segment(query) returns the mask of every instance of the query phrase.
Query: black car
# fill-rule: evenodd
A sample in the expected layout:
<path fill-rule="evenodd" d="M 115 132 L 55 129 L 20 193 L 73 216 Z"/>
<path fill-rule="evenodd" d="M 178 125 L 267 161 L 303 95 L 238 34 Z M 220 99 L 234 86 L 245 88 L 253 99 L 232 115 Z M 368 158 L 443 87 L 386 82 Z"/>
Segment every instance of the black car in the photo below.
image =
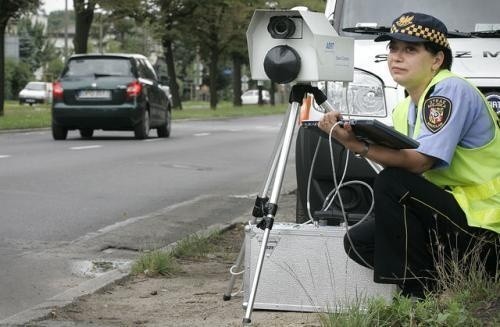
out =
<path fill-rule="evenodd" d="M 154 69 L 146 57 L 136 54 L 83 54 L 70 57 L 58 80 L 53 85 L 52 124 L 52 133 L 55 140 L 66 140 L 68 130 L 78 129 L 82 138 L 91 138 L 95 129 L 108 130 L 132 130 L 136 139 L 144 139 L 148 137 L 150 128 L 155 128 L 159 137 L 169 137 L 171 132 L 171 106 L 166 94 L 162 89 Z"/>

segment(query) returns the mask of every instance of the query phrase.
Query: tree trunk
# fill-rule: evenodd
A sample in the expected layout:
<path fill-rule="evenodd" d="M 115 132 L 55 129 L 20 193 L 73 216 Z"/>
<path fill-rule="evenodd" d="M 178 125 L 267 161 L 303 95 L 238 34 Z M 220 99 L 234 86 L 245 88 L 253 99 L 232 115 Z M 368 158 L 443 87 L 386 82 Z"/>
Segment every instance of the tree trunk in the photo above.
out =
<path fill-rule="evenodd" d="M 0 85 L 0 116 L 4 116 L 4 111 L 5 83 L 4 85 L 5 79 L 5 51 L 4 47 L 5 37 L 5 31 L 7 23 L 7 21 L 1 21 L 0 24 L 0 81 L 3 81 Z"/>
<path fill-rule="evenodd" d="M 173 107 L 182 110 L 182 104 L 179 92 L 179 87 L 177 82 L 174 62 L 174 58 L 172 48 L 172 40 L 168 39 L 163 39 L 163 46 L 165 55 L 165 59 L 167 67 L 167 71 L 169 78 L 169 83 L 170 89 L 172 96 Z"/>
<path fill-rule="evenodd" d="M 85 9 L 85 0 L 73 0 L 74 4 L 75 12 L 75 35 L 73 41 L 74 46 L 74 50 L 76 54 L 82 54 L 87 53 L 87 45 L 90 29 L 93 19 L 95 3 L 89 1 Z"/>
<path fill-rule="evenodd" d="M 261 106 L 263 105 L 263 99 L 262 95 L 263 87 L 259 82 L 258 87 L 258 105 Z"/>
<path fill-rule="evenodd" d="M 233 105 L 238 107 L 243 105 L 242 104 L 241 97 L 242 93 L 241 84 L 241 74 L 242 60 L 241 56 L 235 54 L 232 56 L 233 62 Z"/>
<path fill-rule="evenodd" d="M 217 105 L 218 101 L 217 92 L 217 81 L 218 73 L 217 69 L 218 65 L 218 59 L 219 55 L 218 53 L 218 49 L 211 49 L 210 52 L 209 74 L 210 100 L 210 107 L 212 110 L 216 110 Z"/>
<path fill-rule="evenodd" d="M 275 83 L 271 81 L 270 94 L 270 103 L 273 107 L 275 104 L 275 97 L 276 87 L 276 83 Z"/>

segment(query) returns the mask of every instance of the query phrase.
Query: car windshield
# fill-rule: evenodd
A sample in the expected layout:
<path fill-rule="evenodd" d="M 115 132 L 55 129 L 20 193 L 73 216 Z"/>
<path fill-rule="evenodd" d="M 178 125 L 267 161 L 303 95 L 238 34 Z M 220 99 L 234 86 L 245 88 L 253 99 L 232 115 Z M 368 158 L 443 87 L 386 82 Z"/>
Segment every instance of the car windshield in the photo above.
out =
<path fill-rule="evenodd" d="M 132 76 L 131 65 L 130 61 L 128 59 L 106 58 L 77 58 L 69 61 L 67 69 L 63 76 L 87 76 L 91 75 L 96 76 Z"/>
<path fill-rule="evenodd" d="M 390 28 L 393 20 L 401 14 L 408 11 L 419 12 L 419 8 L 432 8 L 431 12 L 425 10 L 422 12 L 431 14 L 444 22 L 447 27 L 449 32 L 458 32 L 469 33 L 474 32 L 473 37 L 490 37 L 492 34 L 498 36 L 498 30 L 500 30 L 500 24 L 499 5 L 498 0 L 483 0 L 479 2 L 467 0 L 442 1 L 428 0 L 421 0 L 417 2 L 406 0 L 388 0 L 380 1 L 350 0 L 343 3 L 342 16 L 339 29 L 343 35 L 359 38 L 373 38 L 378 34 L 386 31 L 383 27 Z M 362 28 L 355 33 L 349 33 L 343 30 L 347 28 L 352 32 L 355 27 Z M 477 33 L 482 31 L 490 31 L 490 33 Z"/>
<path fill-rule="evenodd" d="M 45 84 L 43 83 L 28 83 L 26 87 L 26 89 L 31 90 L 45 90 Z"/>

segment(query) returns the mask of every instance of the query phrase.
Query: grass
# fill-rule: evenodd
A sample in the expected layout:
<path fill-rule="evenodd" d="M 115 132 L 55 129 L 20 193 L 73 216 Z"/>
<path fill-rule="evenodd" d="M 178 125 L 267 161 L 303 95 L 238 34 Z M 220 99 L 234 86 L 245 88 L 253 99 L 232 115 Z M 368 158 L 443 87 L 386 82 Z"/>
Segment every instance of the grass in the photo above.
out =
<path fill-rule="evenodd" d="M 482 268 L 484 265 L 476 254 L 480 252 L 473 249 L 464 261 L 452 258 L 437 260 L 439 286 L 435 293 L 429 293 L 426 299 L 418 301 L 399 295 L 395 296 L 392 303 L 388 304 L 382 299 L 373 299 L 363 303 L 355 303 L 349 308 L 341 312 L 319 313 L 317 318 L 322 327 L 370 327 L 374 326 L 385 327 L 397 327 L 402 326 L 415 327 L 492 326 L 500 326 L 500 272 L 493 278 L 489 277 Z M 202 258 L 211 253 L 220 251 L 223 244 L 225 232 L 216 231 L 206 236 L 191 235 L 179 241 L 174 248 L 169 251 L 156 250 L 145 254 L 135 262 L 132 272 L 136 274 L 145 274 L 152 277 L 159 276 L 172 276 L 179 271 L 179 260 L 189 258 Z"/>
<path fill-rule="evenodd" d="M 216 249 L 216 245 L 221 238 L 221 231 L 215 231 L 207 235 L 203 235 L 193 234 L 186 237 L 177 242 L 173 249 L 169 250 L 156 250 L 146 253 L 138 258 L 133 265 L 131 271 L 133 275 L 143 274 L 151 277 L 162 276 L 172 276 L 180 271 L 178 259 L 184 259 L 203 258 Z"/>
<path fill-rule="evenodd" d="M 485 264 L 480 258 L 481 249 L 475 246 L 462 259 L 455 255 L 446 258 L 441 254 L 436 254 L 437 279 L 438 283 L 436 292 L 430 293 L 424 300 L 416 301 L 399 295 L 395 297 L 391 304 L 386 304 L 383 300 L 377 299 L 368 302 L 365 310 L 356 304 L 343 313 L 335 313 L 321 314 L 320 319 L 322 326 L 353 326 L 411 326 L 433 326 L 500 326 L 500 271 L 496 270 L 496 276 L 490 277 L 484 269 Z"/>
<path fill-rule="evenodd" d="M 35 104 L 31 106 L 27 105 L 20 105 L 16 102 L 12 101 L 6 101 L 4 105 L 4 116 L 0 116 L 0 130 L 18 129 L 41 128 L 45 128 L 50 126 L 51 122 L 50 109 L 50 105 L 46 104 Z"/>
<path fill-rule="evenodd" d="M 263 115 L 281 114 L 285 112 L 288 104 L 280 104 L 275 106 L 267 105 L 257 106 L 259 105 L 247 105 L 239 107 L 235 107 L 229 102 L 220 102 L 215 110 L 210 109 L 208 102 L 200 102 L 189 101 L 183 103 L 183 110 L 173 110 L 173 119 L 196 119 L 203 120 L 236 117 L 243 117 Z M 4 116 L 0 116 L 0 130 L 40 128 L 47 128 L 51 126 L 50 104 L 19 105 L 16 101 L 6 101 L 4 107 Z"/>

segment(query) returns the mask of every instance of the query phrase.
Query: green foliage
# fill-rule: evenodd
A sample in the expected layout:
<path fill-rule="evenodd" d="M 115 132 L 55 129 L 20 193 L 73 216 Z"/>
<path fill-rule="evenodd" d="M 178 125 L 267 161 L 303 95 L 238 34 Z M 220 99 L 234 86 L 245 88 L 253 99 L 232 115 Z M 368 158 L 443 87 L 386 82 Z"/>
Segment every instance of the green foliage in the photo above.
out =
<path fill-rule="evenodd" d="M 5 63 L 5 69 L 4 86 L 5 98 L 9 100 L 16 99 L 20 90 L 31 80 L 33 79 L 33 75 L 29 67 L 29 65 L 23 62 L 17 62 L 12 59 L 7 59 Z"/>
<path fill-rule="evenodd" d="M 34 12 L 38 8 L 40 4 L 40 0 L 1 0 L 0 5 L 1 3 L 0 18 L 0 26 L 3 28 L 10 18 L 16 18 L 25 13 Z M 5 31 L 0 28 L 0 32 L 2 33 Z"/>
<path fill-rule="evenodd" d="M 217 231 L 207 236 L 201 236 L 197 234 L 193 234 L 179 241 L 172 252 L 176 258 L 196 258 L 205 257 L 209 253 L 213 251 L 215 247 L 215 243 L 220 237 L 221 233 Z"/>
<path fill-rule="evenodd" d="M 44 64 L 44 55 L 45 57 L 44 50 L 48 42 L 47 38 L 44 34 L 44 24 L 37 22 L 33 25 L 30 18 L 23 18 L 18 21 L 17 27 L 20 45 L 19 49 L 19 53 L 21 61 L 27 64 L 31 71 L 34 72 Z"/>
<path fill-rule="evenodd" d="M 58 78 L 62 71 L 64 67 L 64 63 L 59 59 L 61 58 L 55 58 L 48 62 L 46 71 L 45 72 L 46 80 L 49 81 L 54 81 Z"/>
<path fill-rule="evenodd" d="M 331 313 L 321 317 L 323 326 L 420 326 L 424 327 L 447 326 L 500 326 L 500 270 L 493 277 L 485 271 L 485 264 L 481 259 L 482 247 L 478 245 L 469 250 L 460 260 L 456 254 L 447 257 L 440 253 L 436 253 L 435 264 L 437 271 L 438 291 L 434 293 L 429 293 L 426 299 L 417 301 L 399 295 L 394 298 L 392 303 L 388 305 L 376 300 L 368 303 L 367 310 L 363 310 L 358 306 L 354 306 L 346 313 Z"/>
<path fill-rule="evenodd" d="M 53 33 L 57 32 L 60 33 L 64 33 L 64 29 L 65 11 L 63 10 L 59 10 L 57 11 L 53 11 L 49 13 L 48 17 L 47 26 L 47 30 L 52 32 Z M 68 21 L 70 22 L 74 22 L 75 18 L 73 10 L 68 10 Z"/>
<path fill-rule="evenodd" d="M 215 244 L 221 237 L 221 231 L 216 231 L 206 236 L 202 236 L 194 234 L 180 240 L 171 251 L 154 250 L 143 255 L 132 265 L 132 274 L 144 274 L 148 276 L 154 277 L 159 275 L 164 276 L 171 276 L 180 271 L 179 264 L 177 259 L 182 258 L 198 258 L 206 256 L 211 251 L 215 250 Z"/>
<path fill-rule="evenodd" d="M 0 117 L 0 130 L 32 128 L 41 128 L 50 126 L 51 121 L 50 106 L 46 104 L 34 104 L 33 106 L 25 105 L 20 105 L 16 102 L 12 101 L 7 101 L 5 104 L 5 109 L 4 116 Z"/>
<path fill-rule="evenodd" d="M 154 250 L 143 255 L 134 263 L 131 270 L 133 274 L 144 274 L 148 276 L 170 276 L 174 274 L 180 270 L 178 264 L 173 256 L 170 252 L 158 250 Z"/>

